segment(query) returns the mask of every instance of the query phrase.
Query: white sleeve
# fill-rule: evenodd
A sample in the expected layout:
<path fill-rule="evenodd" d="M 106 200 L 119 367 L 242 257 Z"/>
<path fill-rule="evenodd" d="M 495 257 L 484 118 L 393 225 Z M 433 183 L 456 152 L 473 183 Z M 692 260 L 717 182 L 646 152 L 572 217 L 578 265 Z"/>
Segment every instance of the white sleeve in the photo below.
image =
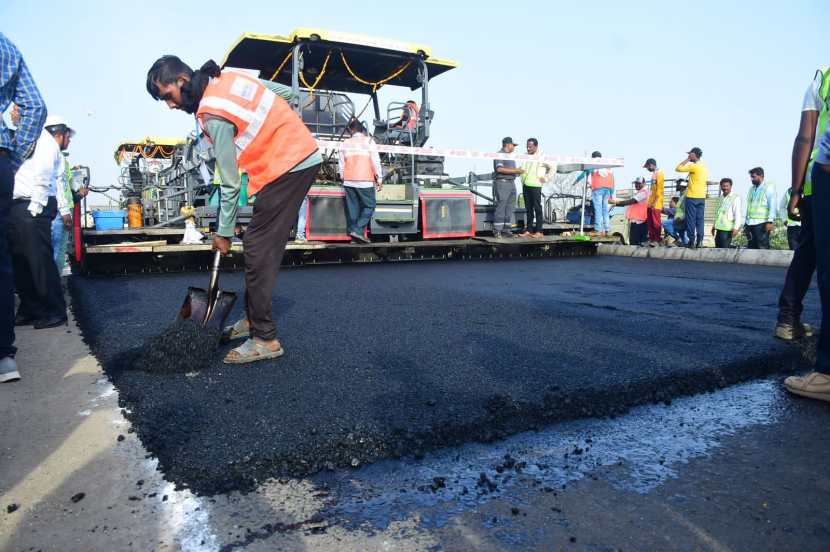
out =
<path fill-rule="evenodd" d="M 733 215 L 735 223 L 735 228 L 739 228 L 744 225 L 744 211 L 742 207 L 742 199 L 740 195 L 737 195 L 732 207 L 733 209 Z"/>
<path fill-rule="evenodd" d="M 379 154 L 377 151 L 372 151 L 372 159 L 376 174 L 379 179 L 382 179 L 383 174 Z"/>
<path fill-rule="evenodd" d="M 821 111 L 822 105 L 819 92 L 821 84 L 821 75 L 819 74 L 811 83 L 805 93 L 803 104 L 802 111 Z"/>
<path fill-rule="evenodd" d="M 33 167 L 32 189 L 30 191 L 30 198 L 31 202 L 29 210 L 33 215 L 38 214 L 44 209 L 47 204 L 49 196 L 49 191 L 52 182 L 55 177 L 55 168 L 59 161 L 60 151 L 51 136 L 47 139 L 54 143 L 50 143 L 45 140 L 39 140 L 38 146 L 32 159 Z"/>

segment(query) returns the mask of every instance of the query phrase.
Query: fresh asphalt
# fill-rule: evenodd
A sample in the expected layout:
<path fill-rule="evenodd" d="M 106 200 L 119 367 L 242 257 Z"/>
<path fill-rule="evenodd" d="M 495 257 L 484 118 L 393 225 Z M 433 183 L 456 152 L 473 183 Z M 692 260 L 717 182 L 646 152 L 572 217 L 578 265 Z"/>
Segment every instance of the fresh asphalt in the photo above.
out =
<path fill-rule="evenodd" d="M 223 366 L 224 346 L 205 369 L 185 374 L 159 374 L 130 369 L 122 354 L 140 347 L 172 322 L 189 285 L 205 285 L 206 275 L 193 273 L 111 278 L 72 278 L 73 305 L 86 340 L 119 392 L 121 402 L 140 439 L 168 479 L 201 495 L 250 490 L 271 477 L 307 475 L 343 467 L 358 467 L 386 458 L 420 458 L 430 451 L 467 442 L 494 442 L 512 434 L 567 419 L 616 415 L 637 404 L 660 402 L 746 380 L 803 368 L 803 348 L 780 343 L 771 337 L 784 270 L 779 268 L 600 257 L 571 259 L 303 267 L 282 271 L 273 300 L 279 336 L 287 352 L 281 359 L 244 366 Z M 243 291 L 241 273 L 222 275 L 221 288 Z M 809 291 L 805 321 L 817 320 L 817 293 Z"/>

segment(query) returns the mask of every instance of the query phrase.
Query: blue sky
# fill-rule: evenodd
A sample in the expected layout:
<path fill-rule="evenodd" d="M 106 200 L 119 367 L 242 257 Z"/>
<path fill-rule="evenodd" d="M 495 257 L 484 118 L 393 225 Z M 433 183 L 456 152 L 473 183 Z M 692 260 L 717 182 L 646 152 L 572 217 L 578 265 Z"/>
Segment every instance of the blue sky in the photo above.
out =
<path fill-rule="evenodd" d="M 787 2 L 561 2 L 460 4 L 426 1 L 414 4 L 383 2 L 212 2 L 126 3 L 4 0 L 0 6 L 1 30 L 21 48 L 52 113 L 66 116 L 79 131 L 71 148 L 73 162 L 91 166 L 96 186 L 114 182 L 118 172 L 111 153 L 120 141 L 151 135 L 183 136 L 193 128 L 193 119 L 153 101 L 143 88 L 147 69 L 162 54 L 175 53 L 196 68 L 209 57 L 219 61 L 241 32 L 285 34 L 298 27 L 320 27 L 430 44 L 435 56 L 457 60 L 461 66 L 431 82 L 431 99 L 436 116 L 430 145 L 495 150 L 505 134 L 522 143 L 529 136 L 537 137 L 545 153 L 580 155 L 598 149 L 608 156 L 622 156 L 627 160 L 618 182 L 641 175 L 644 159 L 654 156 L 669 178 L 689 147 L 701 146 L 712 179 L 730 175 L 742 191 L 748 184 L 748 169 L 760 164 L 782 192 L 789 184 L 789 161 L 804 92 L 817 66 L 830 63 L 826 3 L 820 0 Z M 491 169 L 462 160 L 448 164 L 455 175 Z M 386 90 L 381 101 L 408 99 L 411 94 Z"/>

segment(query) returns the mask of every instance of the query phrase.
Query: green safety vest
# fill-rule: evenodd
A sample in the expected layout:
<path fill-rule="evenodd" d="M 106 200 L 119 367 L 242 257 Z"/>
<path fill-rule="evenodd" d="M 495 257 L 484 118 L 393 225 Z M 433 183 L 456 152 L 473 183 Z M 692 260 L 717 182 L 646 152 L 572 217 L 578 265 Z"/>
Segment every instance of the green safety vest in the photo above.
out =
<path fill-rule="evenodd" d="M 821 84 L 819 90 L 819 94 L 821 101 L 821 110 L 820 110 L 814 145 L 807 168 L 803 189 L 803 195 L 806 197 L 812 195 L 812 188 L 811 173 L 818 150 L 818 142 L 827 130 L 828 116 L 828 97 L 830 94 L 830 67 L 821 67 L 816 71 L 816 76 L 821 76 Z"/>
<path fill-rule="evenodd" d="M 674 219 L 685 219 L 685 208 L 686 192 L 683 192 L 679 198 L 676 207 Z"/>
<path fill-rule="evenodd" d="M 732 208 L 737 197 L 734 193 L 730 193 L 730 195 L 720 198 L 716 211 L 715 220 L 715 230 L 730 231 L 735 230 L 735 218 L 732 212 Z"/>
<path fill-rule="evenodd" d="M 521 165 L 525 172 L 521 174 L 520 180 L 524 186 L 533 187 L 542 187 L 543 185 L 540 180 L 539 170 L 545 165 L 539 161 L 526 161 Z"/>
<path fill-rule="evenodd" d="M 63 160 L 64 164 L 64 175 L 66 184 L 63 191 L 66 202 L 66 204 L 69 209 L 73 209 L 74 207 L 73 189 L 72 186 L 74 178 L 71 168 L 65 156 Z"/>
<path fill-rule="evenodd" d="M 768 190 L 768 183 L 765 182 L 758 186 L 751 185 L 747 198 L 747 210 L 746 219 L 759 219 L 765 221 L 769 220 L 769 212 L 766 203 L 766 198 Z"/>

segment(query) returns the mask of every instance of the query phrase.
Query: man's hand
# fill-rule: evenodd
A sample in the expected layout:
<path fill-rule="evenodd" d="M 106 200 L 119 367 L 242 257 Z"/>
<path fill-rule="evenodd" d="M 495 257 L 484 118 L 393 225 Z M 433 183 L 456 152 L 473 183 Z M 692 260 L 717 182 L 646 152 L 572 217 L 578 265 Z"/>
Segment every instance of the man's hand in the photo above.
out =
<path fill-rule="evenodd" d="M 716 230 L 714 226 L 713 225 L 711 232 L 712 236 L 715 236 L 716 234 Z"/>
<path fill-rule="evenodd" d="M 382 180 L 376 178 L 375 185 L 376 192 L 380 192 L 383 188 L 383 185 Z"/>
<path fill-rule="evenodd" d="M 78 195 L 82 198 L 84 198 L 88 195 L 89 191 L 89 188 L 85 187 L 81 187 L 78 191 Z"/>
<path fill-rule="evenodd" d="M 740 231 L 738 228 L 736 228 L 731 231 L 732 233 L 733 238 L 737 236 L 739 236 L 738 235 Z"/>
<path fill-rule="evenodd" d="M 226 255 L 230 252 L 231 243 L 230 239 L 219 235 L 215 234 L 212 242 L 213 250 L 219 251 L 222 255 Z"/>
<path fill-rule="evenodd" d="M 66 229 L 70 229 L 72 226 L 72 216 L 68 214 L 66 215 L 62 215 L 63 224 Z"/>
<path fill-rule="evenodd" d="M 790 198 L 787 209 L 787 214 L 790 219 L 797 221 L 801 220 L 800 212 L 798 211 L 798 207 L 801 201 L 802 196 L 800 191 L 798 192 L 793 192 Z"/>
<path fill-rule="evenodd" d="M 615 198 L 611 197 L 608 199 L 608 203 L 612 205 L 614 205 L 618 202 L 617 201 Z"/>
<path fill-rule="evenodd" d="M 774 223 L 770 222 L 767 222 L 765 226 L 765 229 L 766 233 L 770 234 L 773 231 L 774 227 Z"/>

